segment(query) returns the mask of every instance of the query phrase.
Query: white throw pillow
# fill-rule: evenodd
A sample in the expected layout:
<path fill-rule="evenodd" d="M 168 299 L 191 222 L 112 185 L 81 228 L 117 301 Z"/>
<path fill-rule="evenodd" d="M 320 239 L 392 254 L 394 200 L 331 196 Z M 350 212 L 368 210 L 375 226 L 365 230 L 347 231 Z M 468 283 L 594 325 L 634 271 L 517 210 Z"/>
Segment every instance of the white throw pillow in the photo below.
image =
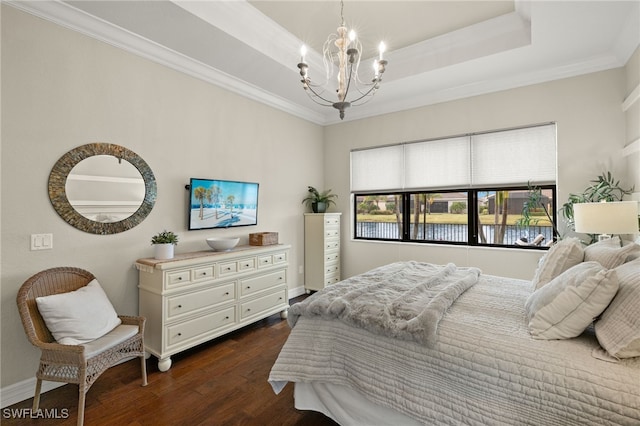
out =
<path fill-rule="evenodd" d="M 104 335 L 119 325 L 121 321 L 99 283 L 94 279 L 87 285 L 75 291 L 36 298 L 38 309 L 52 335 L 59 344 L 78 345 L 92 341 Z"/>
<path fill-rule="evenodd" d="M 619 290 L 614 298 L 595 325 L 596 336 L 601 346 L 611 355 L 618 358 L 640 357 L 640 259 L 623 264 L 615 269 L 619 282 Z"/>
<path fill-rule="evenodd" d="M 619 287 L 617 276 L 615 270 L 606 270 L 597 262 L 585 262 L 573 267 L 530 295 L 525 304 L 525 308 L 529 330 L 532 336 L 537 339 L 565 339 L 578 336 L 591 324 L 596 317 L 602 313 L 614 297 Z"/>
<path fill-rule="evenodd" d="M 640 252 L 640 245 L 633 243 L 620 247 L 620 239 L 616 237 L 609 239 L 598 242 L 589 246 L 584 249 L 584 261 L 597 261 L 604 267 L 608 269 L 612 269 L 617 267 L 629 260 L 636 258 Z"/>
<path fill-rule="evenodd" d="M 571 237 L 560 241 L 553 245 L 545 255 L 541 259 L 532 281 L 533 289 L 536 290 L 548 283 L 560 274 L 583 261 L 584 255 L 582 244 L 578 238 Z"/>

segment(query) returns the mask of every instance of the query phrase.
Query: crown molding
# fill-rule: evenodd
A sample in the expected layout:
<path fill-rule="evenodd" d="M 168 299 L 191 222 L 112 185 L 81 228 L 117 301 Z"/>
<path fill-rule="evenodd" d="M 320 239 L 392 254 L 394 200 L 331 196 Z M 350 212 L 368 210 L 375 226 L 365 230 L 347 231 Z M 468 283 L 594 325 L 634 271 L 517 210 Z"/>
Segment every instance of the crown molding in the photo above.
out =
<path fill-rule="evenodd" d="M 326 120 L 324 115 L 298 105 L 205 64 L 134 33 L 84 12 L 68 4 L 58 0 L 48 1 L 29 1 L 3 0 L 4 3 L 22 11 L 52 22 L 63 27 L 83 34 L 115 47 L 223 88 L 240 95 L 267 105 L 316 124 L 324 125 Z"/>
<path fill-rule="evenodd" d="M 445 89 L 431 91 L 427 90 L 416 96 L 404 96 L 401 94 L 410 90 L 397 82 L 388 83 L 383 90 L 394 93 L 393 100 L 381 90 L 376 96 L 380 102 L 369 104 L 364 112 L 363 107 L 349 111 L 349 121 L 386 114 L 399 112 L 431 105 L 523 87 L 607 70 L 621 66 L 619 58 L 613 55 L 605 55 L 582 62 L 510 76 L 504 76 L 489 80 L 484 80 L 468 84 L 454 85 Z M 327 124 L 340 123 L 338 119 L 329 119 Z M 344 121 L 348 121 L 346 116 Z"/>
<path fill-rule="evenodd" d="M 5 4 L 167 67 L 223 88 L 239 95 L 256 101 L 321 126 L 350 121 L 535 84 L 624 66 L 639 43 L 631 32 L 638 27 L 639 16 L 630 16 L 622 29 L 612 52 L 571 64 L 460 84 L 453 83 L 445 89 L 415 90 L 425 84 L 419 82 L 420 75 L 403 79 L 394 77 L 391 68 L 383 86 L 376 96 L 378 101 L 351 109 L 342 122 L 333 108 L 319 109 L 311 103 L 308 107 L 293 102 L 134 33 L 96 17 L 60 0 L 32 1 L 2 0 Z M 437 55 L 444 56 L 438 48 L 442 44 L 456 47 L 456 62 L 464 71 L 470 63 L 483 60 L 473 53 L 480 48 L 491 54 L 525 45 L 531 40 L 530 28 L 531 4 L 527 1 L 516 2 L 516 12 L 453 33 L 442 38 L 427 41 L 387 54 L 400 73 L 404 68 L 399 65 L 414 66 L 416 61 L 438 61 Z M 295 65 L 296 53 L 301 42 L 277 24 L 260 13 L 246 1 L 228 2 L 200 2 L 174 3 L 237 38 L 281 65 Z M 308 61 L 312 67 L 322 67 L 321 55 L 316 52 L 309 52 Z M 432 81 L 442 75 L 441 68 L 421 73 L 429 76 Z M 624 103 L 623 107 L 638 101 L 637 87 Z M 279 44 L 272 43 L 272 39 L 279 39 Z M 296 67 L 291 67 L 293 79 Z M 473 36 L 471 41 L 464 34 Z M 634 8 L 640 9 L 640 2 Z"/>

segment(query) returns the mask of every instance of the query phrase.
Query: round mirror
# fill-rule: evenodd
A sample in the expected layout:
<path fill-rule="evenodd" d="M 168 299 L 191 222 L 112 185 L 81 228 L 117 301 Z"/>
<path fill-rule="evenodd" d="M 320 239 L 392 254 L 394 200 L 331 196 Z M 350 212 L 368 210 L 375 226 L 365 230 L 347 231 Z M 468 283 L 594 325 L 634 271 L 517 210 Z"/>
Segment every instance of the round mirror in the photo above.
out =
<path fill-rule="evenodd" d="M 83 231 L 96 234 L 112 234 L 122 232 L 132 228 L 144 220 L 153 207 L 156 197 L 156 184 L 154 175 L 148 165 L 135 153 L 118 145 L 103 143 L 92 143 L 73 149 L 60 158 L 53 168 L 49 178 L 49 196 L 54 209 L 67 223 Z"/>
<path fill-rule="evenodd" d="M 136 212 L 144 200 L 145 190 L 144 181 L 139 171 L 129 162 L 115 157 L 104 155 L 99 155 L 81 160 L 67 176 L 65 187 L 67 197 L 72 207 L 85 218 L 98 222 L 107 223 L 117 222 L 127 218 Z"/>

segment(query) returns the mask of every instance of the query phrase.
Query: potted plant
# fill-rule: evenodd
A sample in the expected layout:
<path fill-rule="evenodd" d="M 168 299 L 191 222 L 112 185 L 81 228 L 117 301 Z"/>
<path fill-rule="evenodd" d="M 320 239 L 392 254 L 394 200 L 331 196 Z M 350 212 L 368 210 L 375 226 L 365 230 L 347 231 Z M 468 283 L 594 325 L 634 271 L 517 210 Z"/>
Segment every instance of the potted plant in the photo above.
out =
<path fill-rule="evenodd" d="M 322 192 L 311 186 L 308 186 L 309 195 L 303 199 L 302 204 L 306 204 L 307 206 L 311 206 L 311 208 L 314 213 L 324 213 L 331 204 L 335 205 L 334 198 L 338 198 L 336 194 L 331 194 L 331 189 L 323 191 Z"/>
<path fill-rule="evenodd" d="M 620 181 L 615 179 L 610 172 L 600 174 L 596 179 L 589 181 L 592 183 L 580 194 L 570 193 L 567 202 L 563 204 L 560 211 L 567 221 L 567 225 L 571 230 L 575 230 L 574 214 L 573 209 L 573 205 L 579 203 L 589 203 L 605 201 L 610 202 L 621 201 L 625 195 L 630 195 L 634 190 L 634 186 L 626 190 L 620 186 Z M 596 235 L 590 235 L 590 241 L 588 245 L 597 241 Z"/>
<path fill-rule="evenodd" d="M 154 257 L 157 259 L 172 259 L 174 256 L 174 247 L 178 242 L 178 236 L 171 231 L 164 231 L 157 234 L 153 236 L 151 240 L 151 244 L 154 245 Z"/>
<path fill-rule="evenodd" d="M 585 203 L 605 201 L 621 201 L 624 196 L 633 193 L 634 187 L 627 189 L 621 188 L 619 180 L 615 180 L 610 172 L 600 174 L 596 179 L 590 181 L 590 185 L 580 194 L 569 193 L 568 201 L 563 204 L 559 211 L 566 220 L 567 228 L 572 231 L 575 229 L 573 207 L 577 203 Z M 553 228 L 554 237 L 560 239 L 560 235 L 558 229 L 545 205 L 542 201 L 542 193 L 540 188 L 529 183 L 528 187 L 528 197 L 523 205 L 522 218 L 518 220 L 518 226 L 528 226 L 536 223 L 536 219 L 532 218 L 532 213 L 535 208 L 542 209 Z M 595 235 L 591 235 L 588 245 L 596 241 Z"/>

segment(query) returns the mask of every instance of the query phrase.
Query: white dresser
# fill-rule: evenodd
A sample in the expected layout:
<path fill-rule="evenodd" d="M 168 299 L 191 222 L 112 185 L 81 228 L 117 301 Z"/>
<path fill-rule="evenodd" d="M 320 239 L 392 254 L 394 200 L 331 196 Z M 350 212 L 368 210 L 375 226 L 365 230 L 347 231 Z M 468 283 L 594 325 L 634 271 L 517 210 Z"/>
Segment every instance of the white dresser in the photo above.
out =
<path fill-rule="evenodd" d="M 181 254 L 170 260 L 140 259 L 134 263 L 139 272 L 139 315 L 147 318 L 144 335 L 146 352 L 157 357 L 159 371 L 167 371 L 171 365 L 170 356 L 264 318 L 278 312 L 285 319 L 288 307 L 287 269 L 290 246 L 280 244 L 268 246 L 239 246 L 228 252 L 205 251 Z"/>
<path fill-rule="evenodd" d="M 304 256 L 305 288 L 307 292 L 320 290 L 326 286 L 336 283 L 340 280 L 340 223 L 341 213 L 304 213 L 304 228 L 305 252 Z"/>

